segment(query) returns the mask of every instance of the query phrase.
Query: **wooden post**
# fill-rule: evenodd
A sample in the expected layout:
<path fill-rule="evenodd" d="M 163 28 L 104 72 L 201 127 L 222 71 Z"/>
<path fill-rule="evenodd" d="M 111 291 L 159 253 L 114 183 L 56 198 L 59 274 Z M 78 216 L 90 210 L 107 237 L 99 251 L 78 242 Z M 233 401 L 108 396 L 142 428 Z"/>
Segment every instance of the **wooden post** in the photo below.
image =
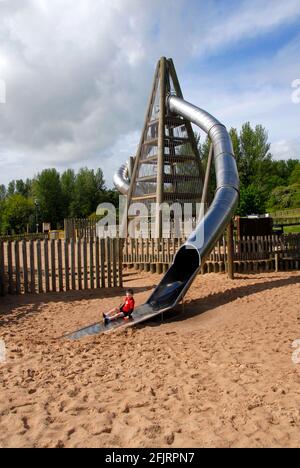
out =
<path fill-rule="evenodd" d="M 161 239 L 162 235 L 162 213 L 160 207 L 164 200 L 164 162 L 165 140 L 165 121 L 166 105 L 165 101 L 166 97 L 166 58 L 162 57 L 160 60 L 160 113 L 158 133 L 158 149 L 157 172 L 157 187 L 156 200 L 157 204 L 156 229 L 156 237 Z"/>
<path fill-rule="evenodd" d="M 277 253 L 275 253 L 275 272 L 278 272 L 279 270 L 279 254 Z"/>
<path fill-rule="evenodd" d="M 227 267 L 228 275 L 229 279 L 234 279 L 234 262 L 233 241 L 233 223 L 231 220 L 227 228 L 227 247 L 228 251 L 227 260 Z"/>

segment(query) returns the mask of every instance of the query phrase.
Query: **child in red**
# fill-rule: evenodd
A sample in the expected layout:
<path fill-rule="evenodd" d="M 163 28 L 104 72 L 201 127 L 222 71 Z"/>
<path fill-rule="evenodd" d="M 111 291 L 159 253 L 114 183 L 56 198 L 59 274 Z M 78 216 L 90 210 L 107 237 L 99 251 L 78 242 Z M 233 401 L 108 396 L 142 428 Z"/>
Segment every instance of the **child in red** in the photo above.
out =
<path fill-rule="evenodd" d="M 134 310 L 135 302 L 133 296 L 133 290 L 131 289 L 127 289 L 126 291 L 126 295 L 124 299 L 124 303 L 119 307 L 115 308 L 111 310 L 107 313 L 103 313 L 104 323 L 106 324 L 113 320 L 115 320 L 122 317 L 126 319 L 130 318 Z"/>

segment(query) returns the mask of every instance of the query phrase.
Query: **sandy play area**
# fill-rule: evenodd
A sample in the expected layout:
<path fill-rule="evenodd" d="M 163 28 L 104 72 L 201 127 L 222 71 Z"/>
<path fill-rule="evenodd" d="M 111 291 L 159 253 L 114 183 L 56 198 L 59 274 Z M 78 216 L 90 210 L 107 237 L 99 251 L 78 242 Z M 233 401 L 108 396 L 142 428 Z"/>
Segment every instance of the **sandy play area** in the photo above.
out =
<path fill-rule="evenodd" d="M 57 339 L 60 335 L 97 321 L 104 311 L 120 302 L 122 290 L 115 290 L 1 298 L 0 313 L 0 339 L 4 340 L 7 350 L 6 362 L 0 365 L 0 447 L 268 447 L 300 447 L 300 364 L 292 363 L 293 341 L 300 338 L 300 271 L 252 275 L 240 275 L 232 282 L 226 276 L 213 274 L 198 277 L 188 294 L 184 313 L 180 311 L 170 319 L 166 315 L 164 323 L 159 320 L 134 329 L 129 329 L 108 335 L 89 337 L 76 343 Z M 143 303 L 159 276 L 130 272 L 125 276 L 125 286 L 134 288 L 137 304 Z"/>

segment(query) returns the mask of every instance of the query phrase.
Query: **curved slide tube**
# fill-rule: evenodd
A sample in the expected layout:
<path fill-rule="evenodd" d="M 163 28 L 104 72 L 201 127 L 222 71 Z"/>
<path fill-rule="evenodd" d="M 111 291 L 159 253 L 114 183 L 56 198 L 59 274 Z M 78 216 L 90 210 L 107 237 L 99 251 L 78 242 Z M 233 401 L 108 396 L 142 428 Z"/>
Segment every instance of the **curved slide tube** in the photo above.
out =
<path fill-rule="evenodd" d="M 239 180 L 237 168 L 230 137 L 224 125 L 207 112 L 175 96 L 168 96 L 167 105 L 170 111 L 185 118 L 205 131 L 212 141 L 214 152 L 214 160 L 217 183 L 216 193 L 213 201 L 207 213 L 199 223 L 196 229 L 176 254 L 172 265 L 149 298 L 145 306 L 155 312 L 160 313 L 173 308 L 183 297 L 192 283 L 199 270 L 233 216 L 239 197 Z M 128 181 L 119 176 L 124 173 L 123 166 L 114 180 L 117 189 L 123 193 L 124 186 Z"/>
<path fill-rule="evenodd" d="M 151 295 L 146 303 L 136 308 L 131 321 L 110 323 L 107 328 L 102 324 L 96 324 L 78 331 L 67 337 L 71 339 L 78 339 L 85 335 L 111 331 L 117 328 L 139 323 L 173 308 L 179 303 L 191 285 L 202 265 L 230 221 L 237 205 L 239 196 L 239 180 L 237 168 L 230 137 L 224 125 L 207 112 L 175 96 L 168 96 L 167 103 L 170 111 L 185 118 L 205 131 L 211 139 L 214 151 L 214 159 L 217 184 L 215 196 L 209 210 L 199 223 L 195 231 L 191 234 L 186 242 L 178 251 L 171 266 Z M 123 194 L 128 192 L 130 184 L 128 170 L 128 165 L 124 164 L 115 175 L 114 182 L 117 189 Z"/>

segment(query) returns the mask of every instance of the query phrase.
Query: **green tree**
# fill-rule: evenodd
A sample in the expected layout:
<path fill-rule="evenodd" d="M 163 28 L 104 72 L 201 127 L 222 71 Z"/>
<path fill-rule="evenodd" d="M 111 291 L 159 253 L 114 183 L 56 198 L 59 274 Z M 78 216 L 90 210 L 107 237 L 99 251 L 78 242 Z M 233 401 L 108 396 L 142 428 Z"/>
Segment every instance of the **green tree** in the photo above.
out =
<path fill-rule="evenodd" d="M 292 185 L 293 184 L 300 184 L 300 162 L 298 162 L 296 166 L 294 168 L 291 174 L 289 179 L 289 183 Z"/>
<path fill-rule="evenodd" d="M 32 184 L 30 180 L 28 178 L 25 182 L 21 179 L 15 181 L 15 193 L 16 193 L 28 198 L 30 196 L 31 192 L 31 186 Z"/>
<path fill-rule="evenodd" d="M 2 212 L 2 232 L 11 234 L 15 233 L 17 234 L 26 232 L 26 228 L 30 218 L 34 211 L 34 205 L 32 200 L 25 197 L 19 194 L 14 194 L 6 199 L 3 203 Z"/>
<path fill-rule="evenodd" d="M 54 228 L 61 226 L 63 222 L 63 211 L 64 205 L 60 177 L 59 173 L 54 169 L 46 169 L 39 174 L 34 181 L 32 189 L 34 198 L 36 200 L 39 212 L 39 222 L 50 222 L 53 229 Z"/>
<path fill-rule="evenodd" d="M 253 129 L 248 121 L 242 127 L 239 138 L 240 142 L 240 156 L 238 159 L 238 167 L 240 176 L 241 184 L 247 187 L 251 184 L 254 184 L 262 188 L 265 180 L 267 176 L 266 172 L 266 168 L 270 166 L 272 158 L 270 152 L 270 145 L 268 142 L 268 134 L 264 126 L 258 125 Z"/>
<path fill-rule="evenodd" d="M 250 185 L 247 187 L 242 186 L 240 192 L 240 201 L 238 209 L 237 214 L 241 216 L 245 216 L 253 214 L 261 214 L 265 213 L 265 198 L 263 193 L 254 185 Z"/>
<path fill-rule="evenodd" d="M 0 185 L 0 201 L 5 199 L 6 195 L 6 189 L 5 185 L 1 184 L 3 185 Z"/>
<path fill-rule="evenodd" d="M 9 197 L 15 194 L 16 185 L 14 180 L 10 182 L 9 183 L 7 189 L 7 196 Z"/>
<path fill-rule="evenodd" d="M 70 210 L 73 217 L 87 217 L 96 211 L 98 205 L 104 201 L 106 201 L 105 184 L 102 170 L 98 169 L 96 172 L 87 168 L 82 168 L 76 176 L 74 190 L 74 198 L 71 204 Z"/>
<path fill-rule="evenodd" d="M 74 170 L 70 169 L 68 169 L 62 174 L 61 179 L 61 185 L 63 201 L 63 214 L 64 218 L 70 217 L 71 215 L 71 205 L 74 198 L 75 188 L 75 184 L 76 178 Z"/>

